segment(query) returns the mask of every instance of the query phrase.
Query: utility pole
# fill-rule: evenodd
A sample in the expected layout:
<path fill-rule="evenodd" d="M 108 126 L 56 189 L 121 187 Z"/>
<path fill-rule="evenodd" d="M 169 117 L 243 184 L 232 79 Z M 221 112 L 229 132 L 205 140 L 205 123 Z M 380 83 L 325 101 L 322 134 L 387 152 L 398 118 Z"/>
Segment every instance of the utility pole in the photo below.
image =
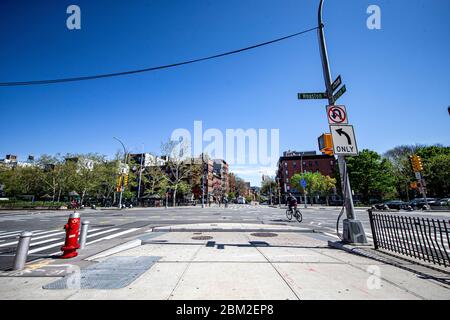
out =
<path fill-rule="evenodd" d="M 352 196 L 352 193 L 344 156 L 340 155 L 338 157 L 338 161 L 344 194 L 344 200 L 347 219 L 344 220 L 344 228 L 343 237 L 345 242 L 358 243 L 368 243 L 361 222 L 355 219 L 354 208 Z M 335 101 L 333 95 L 332 80 L 324 32 L 324 26 L 322 18 L 322 9 L 324 0 L 320 0 L 318 15 L 318 21 L 319 27 L 318 32 L 321 57 L 323 70 L 323 74 L 326 87 L 326 92 L 329 105 L 334 105 Z"/>
<path fill-rule="evenodd" d="M 303 153 L 304 152 L 300 153 L 300 170 L 303 178 Z M 307 207 L 307 203 L 308 201 L 306 197 L 306 188 L 303 189 L 303 194 L 305 198 L 305 203 L 304 201 L 305 209 L 306 209 Z"/>
<path fill-rule="evenodd" d="M 204 208 L 204 204 L 205 188 L 205 168 L 204 159 L 204 155 L 202 152 L 202 208 Z"/>
<path fill-rule="evenodd" d="M 122 199 L 124 187 L 124 180 L 122 176 L 121 182 L 121 186 L 119 200 L 119 209 L 122 209 Z M 127 161 L 128 155 L 124 144 L 122 141 L 115 137 L 112 137 L 116 140 L 121 144 L 124 150 L 124 164 L 127 165 Z M 123 175 L 123 172 L 119 173 L 122 175 Z"/>
<path fill-rule="evenodd" d="M 144 154 L 144 145 L 142 145 L 142 150 L 140 162 L 139 182 L 138 187 L 138 191 L 137 196 L 138 204 L 139 202 L 141 188 L 142 174 L 142 170 Z"/>
<path fill-rule="evenodd" d="M 281 186 L 280 177 L 276 177 L 277 182 L 278 196 L 278 203 L 280 209 L 281 207 Z"/>

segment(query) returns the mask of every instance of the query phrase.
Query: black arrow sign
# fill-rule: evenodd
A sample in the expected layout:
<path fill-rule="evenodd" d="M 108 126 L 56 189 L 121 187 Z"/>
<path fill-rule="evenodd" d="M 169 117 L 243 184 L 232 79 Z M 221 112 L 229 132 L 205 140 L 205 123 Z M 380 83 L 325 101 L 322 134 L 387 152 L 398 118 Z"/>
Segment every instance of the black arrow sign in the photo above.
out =
<path fill-rule="evenodd" d="M 337 129 L 336 130 L 336 131 L 340 136 L 345 135 L 348 141 L 349 146 L 350 145 L 352 144 L 350 136 L 341 128 Z"/>

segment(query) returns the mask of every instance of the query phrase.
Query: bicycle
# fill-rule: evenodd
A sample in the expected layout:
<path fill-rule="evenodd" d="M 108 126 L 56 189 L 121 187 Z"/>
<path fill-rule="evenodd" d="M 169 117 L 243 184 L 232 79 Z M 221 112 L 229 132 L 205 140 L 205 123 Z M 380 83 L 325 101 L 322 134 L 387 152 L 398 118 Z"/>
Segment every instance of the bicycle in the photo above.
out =
<path fill-rule="evenodd" d="M 288 220 L 292 220 L 293 215 L 299 223 L 301 223 L 303 218 L 301 213 L 299 209 L 295 206 L 295 210 L 293 210 L 293 207 L 290 208 L 286 210 L 286 215 L 288 219 Z"/>

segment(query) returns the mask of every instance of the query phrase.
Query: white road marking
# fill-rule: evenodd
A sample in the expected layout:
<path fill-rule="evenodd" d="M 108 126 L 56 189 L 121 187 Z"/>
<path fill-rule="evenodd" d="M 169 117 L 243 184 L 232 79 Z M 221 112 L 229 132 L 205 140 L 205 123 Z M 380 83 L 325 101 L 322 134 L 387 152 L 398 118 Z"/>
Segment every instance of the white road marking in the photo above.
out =
<path fill-rule="evenodd" d="M 88 234 L 87 237 L 88 238 L 97 236 L 102 234 L 109 233 L 120 229 L 118 228 L 114 228 L 106 230 L 99 232 L 98 232 L 94 234 Z M 96 230 L 98 230 L 97 228 Z"/>
<path fill-rule="evenodd" d="M 324 234 L 330 236 L 334 238 L 341 239 L 336 235 L 324 232 Z"/>
<path fill-rule="evenodd" d="M 58 243 L 46 246 L 31 250 L 28 251 L 28 254 L 30 254 L 46 250 L 50 248 L 51 248 L 63 245 L 64 244 L 64 240 L 63 242 L 58 242 Z"/>
<path fill-rule="evenodd" d="M 111 235 L 86 243 L 86 245 L 89 245 L 103 240 L 107 240 L 115 238 L 125 234 L 133 232 L 138 230 L 142 228 L 133 228 L 126 230 L 122 232 L 121 232 Z"/>
<path fill-rule="evenodd" d="M 30 243 L 30 246 L 35 246 L 41 244 L 55 241 L 60 240 L 62 239 L 59 238 L 52 238 L 48 239 L 41 241 L 33 243 Z"/>

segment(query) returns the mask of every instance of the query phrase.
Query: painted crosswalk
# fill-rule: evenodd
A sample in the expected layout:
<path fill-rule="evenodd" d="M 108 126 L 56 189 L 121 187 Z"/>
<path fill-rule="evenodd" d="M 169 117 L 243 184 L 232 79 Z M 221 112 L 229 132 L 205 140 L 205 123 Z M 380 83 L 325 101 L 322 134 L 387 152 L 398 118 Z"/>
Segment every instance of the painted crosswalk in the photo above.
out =
<path fill-rule="evenodd" d="M 30 244 L 28 255 L 37 255 L 41 256 L 58 254 L 57 253 L 61 251 L 54 251 L 64 244 L 65 236 L 65 231 L 60 229 L 53 229 L 49 230 L 31 230 L 33 233 Z M 108 240 L 136 232 L 142 228 L 128 228 L 126 229 L 118 227 L 97 227 L 88 230 L 87 241 L 86 245 L 88 245 L 106 240 Z M 0 256 L 10 256 L 15 254 L 19 236 L 23 230 L 7 231 L 0 231 Z"/>

